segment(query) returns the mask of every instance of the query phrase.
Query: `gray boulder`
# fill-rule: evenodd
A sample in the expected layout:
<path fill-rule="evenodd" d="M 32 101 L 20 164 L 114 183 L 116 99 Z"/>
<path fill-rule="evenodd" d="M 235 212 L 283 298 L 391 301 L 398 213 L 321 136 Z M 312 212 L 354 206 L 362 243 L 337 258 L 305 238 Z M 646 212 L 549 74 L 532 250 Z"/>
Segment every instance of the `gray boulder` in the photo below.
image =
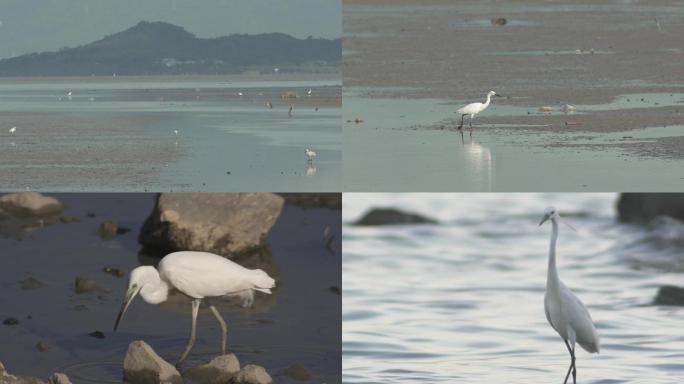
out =
<path fill-rule="evenodd" d="M 620 222 L 633 223 L 645 223 L 649 222 L 659 215 L 665 215 L 684 221 L 684 193 L 624 193 L 620 195 L 617 205 L 618 217 Z"/>
<path fill-rule="evenodd" d="M 437 224 L 436 220 L 417 214 L 403 211 L 393 208 L 374 208 L 368 212 L 354 224 L 361 226 L 401 225 L 406 224 Z"/>
<path fill-rule="evenodd" d="M 268 374 L 264 368 L 259 366 L 250 364 L 245 366 L 238 372 L 233 376 L 231 383 L 234 384 L 271 384 L 273 381 L 269 374 Z"/>
<path fill-rule="evenodd" d="M 661 286 L 659 289 L 654 301 L 654 305 L 660 305 L 683 306 L 684 304 L 684 289 L 676 286 L 671 286 Z"/>
<path fill-rule="evenodd" d="M 185 250 L 206 251 L 230 257 L 234 255 L 259 247 L 278 217 L 283 205 L 283 198 L 272 193 L 164 193 L 159 195 L 153 211 L 144 224 L 139 235 L 139 242 L 144 246 L 166 252 L 170 251 Z"/>
<path fill-rule="evenodd" d="M 228 383 L 235 374 L 240 371 L 240 364 L 237 358 L 233 353 L 223 355 L 215 358 L 206 364 L 188 369 L 184 374 L 185 378 L 199 384 L 223 384 Z"/>
<path fill-rule="evenodd" d="M 19 193 L 9 194 L 0 196 L 0 209 L 14 216 L 20 217 L 50 215 L 61 213 L 64 207 L 60 201 L 52 197 L 46 196 L 36 192 L 21 192 Z"/>
<path fill-rule="evenodd" d="M 134 341 L 130 344 L 124 360 L 124 382 L 132 384 L 182 384 L 183 380 L 176 368 L 158 356 L 152 348 L 148 344 L 143 341 Z"/>

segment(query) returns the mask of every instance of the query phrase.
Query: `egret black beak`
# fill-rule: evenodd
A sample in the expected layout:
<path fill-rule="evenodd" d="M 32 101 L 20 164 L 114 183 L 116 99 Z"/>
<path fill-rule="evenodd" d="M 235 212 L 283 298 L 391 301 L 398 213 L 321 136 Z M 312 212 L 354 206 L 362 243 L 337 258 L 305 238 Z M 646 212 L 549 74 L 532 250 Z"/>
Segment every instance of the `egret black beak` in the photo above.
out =
<path fill-rule="evenodd" d="M 497 93 L 498 94 L 496 94 L 493 96 L 500 97 L 505 97 L 502 95 Z"/>
<path fill-rule="evenodd" d="M 116 319 L 115 325 L 113 330 L 116 331 L 121 320 L 122 320 L 127 309 L 134 298 L 138 293 L 140 289 L 139 288 L 137 289 L 129 288 L 126 294 L 126 296 L 124 302 L 120 311 Z"/>
<path fill-rule="evenodd" d="M 539 225 L 540 226 L 550 218 L 550 216 L 548 215 L 544 215 L 544 216 L 540 222 Z"/>

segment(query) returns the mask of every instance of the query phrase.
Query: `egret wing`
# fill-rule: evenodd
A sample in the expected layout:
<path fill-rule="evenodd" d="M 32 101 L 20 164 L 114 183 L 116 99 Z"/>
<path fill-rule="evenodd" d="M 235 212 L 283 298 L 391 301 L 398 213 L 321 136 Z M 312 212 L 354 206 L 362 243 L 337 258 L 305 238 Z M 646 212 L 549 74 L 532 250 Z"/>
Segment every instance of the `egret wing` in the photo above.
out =
<path fill-rule="evenodd" d="M 186 251 L 173 253 L 163 258 L 159 266 L 160 274 L 166 281 L 185 294 L 193 298 L 216 297 L 236 293 L 254 288 L 252 281 L 255 271 L 245 268 L 223 257 L 209 253 L 203 252 Z"/>
<path fill-rule="evenodd" d="M 561 293 L 563 301 L 563 307 L 569 321 L 568 324 L 572 327 L 576 334 L 577 343 L 588 352 L 593 353 L 599 352 L 599 338 L 590 314 L 586 307 L 578 297 L 568 288 L 564 286 Z"/>

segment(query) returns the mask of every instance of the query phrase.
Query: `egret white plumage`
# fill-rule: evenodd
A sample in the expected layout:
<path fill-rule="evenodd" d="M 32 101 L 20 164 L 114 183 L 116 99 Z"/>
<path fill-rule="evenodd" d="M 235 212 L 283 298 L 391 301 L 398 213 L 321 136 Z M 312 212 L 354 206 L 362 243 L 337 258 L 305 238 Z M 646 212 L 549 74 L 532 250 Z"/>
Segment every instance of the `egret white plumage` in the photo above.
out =
<path fill-rule="evenodd" d="M 308 159 L 308 162 L 313 162 L 313 159 L 317 156 L 317 152 L 310 150 L 308 147 L 305 151 L 306 155 Z"/>
<path fill-rule="evenodd" d="M 483 111 L 489 106 L 492 96 L 503 97 L 494 91 L 489 91 L 486 97 L 485 103 L 478 102 L 469 104 L 457 110 L 457 111 L 461 116 L 461 121 L 458 127 L 459 131 L 463 127 L 464 121 L 465 116 L 469 116 L 471 133 L 472 135 L 472 121 L 475 116 L 479 113 Z"/>
<path fill-rule="evenodd" d="M 307 92 L 307 95 L 310 96 L 312 95 L 312 90 L 310 87 Z"/>
<path fill-rule="evenodd" d="M 177 129 L 173 131 L 175 136 L 178 136 L 179 135 L 179 131 Z"/>
<path fill-rule="evenodd" d="M 559 277 L 556 265 L 556 245 L 559 229 L 560 216 L 555 208 L 550 207 L 545 210 L 540 226 L 547 220 L 551 220 L 552 226 L 549 254 L 546 291 L 544 301 L 545 313 L 548 322 L 561 337 L 567 348 L 571 358 L 571 363 L 565 378 L 566 384 L 571 372 L 573 377 L 573 383 L 576 383 L 575 348 L 576 342 L 588 353 L 599 353 L 600 347 L 599 337 L 587 308 L 575 294 L 563 284 Z"/>
<path fill-rule="evenodd" d="M 9 131 L 10 134 L 14 134 L 16 132 L 17 128 L 15 125 L 14 127 L 10 128 Z"/>
<path fill-rule="evenodd" d="M 169 290 L 174 288 L 192 299 L 192 323 L 191 332 L 186 347 L 177 364 L 180 365 L 188 355 L 195 341 L 197 316 L 201 301 L 206 298 L 229 296 L 236 296 L 242 298 L 244 307 L 252 305 L 255 291 L 271 294 L 271 289 L 275 287 L 275 280 L 261 269 L 248 269 L 221 256 L 205 252 L 183 251 L 169 254 L 162 259 L 157 268 L 150 266 L 137 267 L 131 273 L 123 305 L 117 317 L 114 327 L 115 331 L 135 296 L 139 293 L 145 302 L 152 304 L 159 304 L 167 300 Z M 221 326 L 222 334 L 221 346 L 223 355 L 226 349 L 227 325 L 216 308 L 211 304 L 209 308 Z"/>

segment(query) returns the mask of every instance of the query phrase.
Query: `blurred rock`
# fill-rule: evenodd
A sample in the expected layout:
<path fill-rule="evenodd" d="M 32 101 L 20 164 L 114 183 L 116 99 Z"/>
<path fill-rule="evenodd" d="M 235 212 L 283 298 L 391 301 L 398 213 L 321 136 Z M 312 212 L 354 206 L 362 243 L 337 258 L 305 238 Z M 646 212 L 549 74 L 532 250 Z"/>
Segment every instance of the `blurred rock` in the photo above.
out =
<path fill-rule="evenodd" d="M 223 355 L 215 358 L 206 364 L 188 369 L 184 374 L 184 378 L 188 379 L 199 384 L 219 384 L 228 383 L 235 373 L 240 372 L 240 365 L 238 359 L 233 353 Z"/>
<path fill-rule="evenodd" d="M 301 381 L 309 381 L 312 377 L 309 371 L 303 366 L 299 364 L 295 364 L 285 369 L 284 374 L 293 379 Z"/>
<path fill-rule="evenodd" d="M 27 277 L 27 278 L 20 281 L 19 282 L 20 289 L 24 290 L 28 290 L 37 289 L 42 287 L 46 284 L 32 277 Z"/>
<path fill-rule="evenodd" d="M 48 382 L 48 384 L 72 384 L 68 376 L 62 373 L 54 373 L 51 377 Z"/>
<path fill-rule="evenodd" d="M 95 280 L 88 278 L 80 277 L 75 278 L 75 292 L 78 294 L 88 293 L 97 291 L 101 290 L 97 284 Z"/>
<path fill-rule="evenodd" d="M 497 26 L 503 26 L 507 24 L 507 19 L 505 18 L 494 18 L 490 20 L 491 24 Z"/>
<path fill-rule="evenodd" d="M 11 317 L 7 317 L 3 322 L 3 325 L 6 325 L 11 326 L 19 324 L 19 321 L 15 318 Z"/>
<path fill-rule="evenodd" d="M 437 224 L 436 220 L 418 214 L 406 212 L 392 208 L 373 208 L 368 212 L 359 220 L 354 225 L 367 226 L 393 225 L 414 224 Z"/>
<path fill-rule="evenodd" d="M 49 349 L 48 345 L 44 342 L 40 341 L 42 342 L 37 343 L 35 347 L 40 352 L 45 352 Z"/>
<path fill-rule="evenodd" d="M 106 222 L 101 223 L 98 229 L 98 233 L 102 239 L 107 240 L 113 239 L 117 234 L 117 225 L 110 221 L 106 221 Z"/>
<path fill-rule="evenodd" d="M 117 268 L 108 267 L 104 267 L 103 270 L 103 272 L 114 276 L 120 278 L 125 276 L 125 272 Z"/>
<path fill-rule="evenodd" d="M 668 286 L 670 285 L 660 287 L 654 301 L 655 306 L 656 305 L 684 306 L 684 289 L 676 286 Z"/>
<path fill-rule="evenodd" d="M 342 209 L 342 193 L 282 193 L 280 194 L 285 200 L 286 204 L 297 206 L 303 208 L 319 208 Z"/>
<path fill-rule="evenodd" d="M 245 366 L 237 373 L 233 376 L 231 383 L 236 384 L 270 384 L 273 382 L 270 376 L 263 367 L 255 365 L 249 365 Z"/>
<path fill-rule="evenodd" d="M 70 223 L 77 223 L 81 221 L 81 219 L 77 217 L 73 216 L 60 216 L 59 218 L 60 222 L 67 224 Z"/>
<path fill-rule="evenodd" d="M 634 223 L 645 223 L 650 221 L 660 215 L 666 215 L 684 222 L 684 194 L 680 193 L 624 193 L 620 195 L 617 206 L 619 222 Z"/>
<path fill-rule="evenodd" d="M 277 219 L 283 206 L 283 198 L 274 194 L 265 193 L 164 193 L 159 195 L 154 210 L 141 229 L 138 241 L 146 247 L 165 252 L 183 250 L 206 251 L 229 257 L 257 248 L 262 245 L 266 235 Z"/>
<path fill-rule="evenodd" d="M 4 195 L 0 197 L 0 209 L 13 215 L 19 217 L 43 215 L 51 215 L 60 213 L 64 208 L 62 203 L 58 200 L 52 197 L 46 196 L 36 192 L 21 192 L 17 193 Z"/>
<path fill-rule="evenodd" d="M 183 381 L 178 371 L 170 364 L 157 355 L 153 349 L 148 344 L 143 341 L 134 341 L 130 344 L 124 360 L 124 382 L 132 384 L 158 384 L 162 383 L 181 384 Z"/>

